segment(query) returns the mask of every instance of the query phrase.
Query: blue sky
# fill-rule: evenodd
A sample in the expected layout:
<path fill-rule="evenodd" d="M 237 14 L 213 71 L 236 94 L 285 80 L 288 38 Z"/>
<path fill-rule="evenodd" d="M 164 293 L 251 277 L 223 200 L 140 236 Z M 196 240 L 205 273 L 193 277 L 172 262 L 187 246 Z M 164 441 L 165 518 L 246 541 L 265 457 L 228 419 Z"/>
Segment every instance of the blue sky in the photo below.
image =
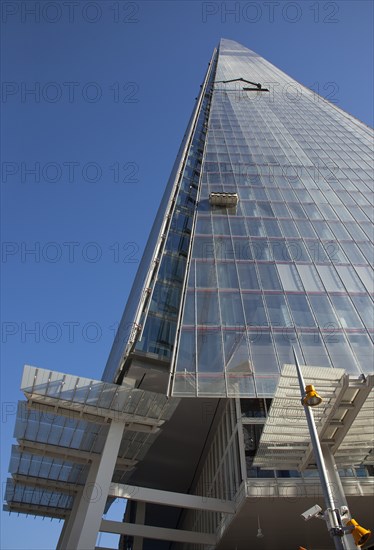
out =
<path fill-rule="evenodd" d="M 371 126 L 373 117 L 373 3 L 369 1 L 231 2 L 127 2 L 117 1 L 85 2 L 29 2 L 2 2 L 2 178 L 2 356 L 1 379 L 2 423 L 2 485 L 6 479 L 14 425 L 14 405 L 21 396 L 19 388 L 24 363 L 100 379 L 156 210 L 214 47 L 222 36 L 237 41 L 254 50 L 306 86 L 334 99 L 337 105 Z M 1 514 L 1 547 L 5 550 L 54 549 L 61 526 L 56 522 Z"/>

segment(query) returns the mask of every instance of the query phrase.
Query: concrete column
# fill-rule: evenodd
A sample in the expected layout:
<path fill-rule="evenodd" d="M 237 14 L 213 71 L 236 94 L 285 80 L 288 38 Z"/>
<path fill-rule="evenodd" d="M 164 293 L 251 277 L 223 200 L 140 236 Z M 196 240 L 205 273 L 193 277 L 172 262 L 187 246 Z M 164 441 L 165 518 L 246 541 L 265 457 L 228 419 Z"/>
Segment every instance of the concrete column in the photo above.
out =
<path fill-rule="evenodd" d="M 145 523 L 145 519 L 146 503 L 144 502 L 138 501 L 136 504 L 136 510 L 135 523 L 138 525 L 144 525 Z M 143 550 L 143 537 L 134 537 L 134 541 L 133 550 Z"/>
<path fill-rule="evenodd" d="M 76 508 L 75 515 L 71 514 L 72 523 L 68 533 L 63 536 L 63 545 L 60 546 L 61 550 L 94 550 L 96 545 L 96 541 L 105 507 L 112 478 L 124 429 L 124 423 L 112 420 L 110 426 L 101 456 L 92 463 L 85 486 Z"/>

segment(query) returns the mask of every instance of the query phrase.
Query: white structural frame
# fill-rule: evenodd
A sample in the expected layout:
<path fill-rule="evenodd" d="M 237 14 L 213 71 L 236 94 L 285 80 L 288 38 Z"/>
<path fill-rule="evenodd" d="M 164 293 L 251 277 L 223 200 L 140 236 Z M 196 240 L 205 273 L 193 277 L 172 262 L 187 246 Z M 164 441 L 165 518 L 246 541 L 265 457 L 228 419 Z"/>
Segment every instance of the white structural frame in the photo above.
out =
<path fill-rule="evenodd" d="M 71 461 L 77 464 L 88 465 L 88 474 L 84 485 L 71 482 L 13 473 L 13 481 L 30 488 L 64 493 L 74 498 L 72 509 L 55 509 L 51 506 L 36 505 L 28 502 L 9 502 L 6 509 L 17 512 L 41 513 L 47 516 L 65 519 L 56 550 L 95 550 L 98 532 L 133 535 L 140 549 L 144 538 L 211 545 L 216 544 L 216 535 L 177 529 L 167 529 L 144 525 L 145 503 L 161 504 L 186 509 L 196 509 L 233 515 L 236 510 L 233 502 L 207 497 L 153 489 L 112 482 L 115 469 L 125 471 L 134 467 L 138 461 L 118 456 L 125 431 L 157 433 L 165 422 L 165 418 L 145 416 L 138 408 L 132 414 L 118 406 L 118 398 L 115 406 L 100 406 L 102 394 L 107 390 L 116 397 L 118 393 L 127 393 L 125 397 L 132 399 L 132 389 L 115 386 L 98 381 L 89 381 L 69 375 L 26 366 L 23 375 L 22 388 L 27 399 L 26 410 L 44 414 L 84 420 L 109 427 L 100 453 L 34 441 L 21 436 L 18 440 L 18 451 L 40 456 Z M 138 517 L 136 524 L 103 520 L 109 498 L 118 498 L 137 501 L 143 511 L 142 518 Z M 145 392 L 145 399 L 151 403 L 150 412 L 154 415 L 152 392 Z M 99 398 L 93 400 L 89 391 L 97 385 Z M 91 402 L 81 398 L 88 386 L 87 395 Z M 64 398 L 63 385 L 69 398 Z M 163 397 L 155 393 L 155 401 Z M 174 400 L 167 400 L 171 407 Z M 126 405 L 123 398 L 121 404 Z M 74 392 L 71 397 L 71 387 Z"/>

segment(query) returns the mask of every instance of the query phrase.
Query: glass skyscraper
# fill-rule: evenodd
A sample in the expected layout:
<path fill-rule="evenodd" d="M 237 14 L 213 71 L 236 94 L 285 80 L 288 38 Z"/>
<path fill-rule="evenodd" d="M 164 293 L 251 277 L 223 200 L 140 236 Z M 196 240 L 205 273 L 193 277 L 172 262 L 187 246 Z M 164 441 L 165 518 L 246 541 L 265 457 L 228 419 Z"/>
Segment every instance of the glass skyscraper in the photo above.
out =
<path fill-rule="evenodd" d="M 352 375 L 372 372 L 373 288 L 372 265 L 373 259 L 373 197 L 372 130 L 328 101 L 295 81 L 252 51 L 230 40 L 221 40 L 218 50 L 214 52 L 199 98 L 155 222 L 150 239 L 105 372 L 106 380 L 120 380 L 124 374 L 141 373 L 146 386 L 151 366 L 164 374 L 164 389 L 173 396 L 272 397 L 283 364 L 292 361 L 292 345 L 305 364 L 343 368 Z"/>
<path fill-rule="evenodd" d="M 374 515 L 373 388 L 373 130 L 293 79 L 254 52 L 233 41 L 222 39 L 211 60 L 160 205 L 101 382 L 26 366 L 21 387 L 29 403 L 20 403 L 15 434 L 19 443 L 13 449 L 6 494 L 7 510 L 62 518 L 65 522 L 57 549 L 62 550 L 94 550 L 98 531 L 119 533 L 121 550 L 289 550 L 301 545 L 316 550 L 332 548 L 324 521 L 305 524 L 299 513 L 324 500 L 297 387 L 289 373 L 294 369 L 294 349 L 311 382 L 319 379 L 325 403 L 316 414 L 317 427 L 330 472 L 338 470 L 351 510 L 371 529 Z M 116 497 L 128 499 L 123 523 L 102 520 L 102 516 Z M 100 486 L 102 497 L 91 503 L 83 497 L 90 486 Z"/>
<path fill-rule="evenodd" d="M 264 470 L 254 460 L 283 366 L 294 362 L 292 347 L 304 365 L 344 369 L 353 379 L 373 372 L 373 196 L 372 129 L 293 79 L 254 52 L 233 41 L 222 39 L 211 59 L 205 79 L 169 181 L 103 377 L 120 383 L 125 376 L 136 378 L 141 387 L 183 398 L 211 398 L 211 406 L 220 419 L 204 434 L 195 434 L 204 458 L 196 462 L 199 473 L 191 485 L 184 467 L 174 469 L 194 494 L 218 498 L 237 498 L 245 479 L 246 496 L 271 493 L 272 482 L 279 488 L 283 480 L 292 479 L 293 495 L 309 495 L 308 482 L 318 484 L 314 467 L 301 471 L 279 464 Z M 240 521 L 228 522 L 215 512 L 186 512 L 176 520 L 178 527 L 223 534 L 218 548 L 245 548 L 249 539 Z M 372 458 L 358 464 L 354 457 L 339 461 L 341 476 L 355 487 L 352 494 L 373 495 Z M 145 478 L 135 472 L 133 482 L 156 484 L 161 488 L 174 489 L 166 474 L 158 484 L 150 473 L 153 460 L 177 451 L 166 443 L 161 452 L 161 435 L 159 453 L 149 453 Z M 172 525 L 173 520 L 147 504 L 146 522 Z M 319 533 L 306 541 L 315 548 L 324 548 L 326 534 Z M 196 407 L 196 400 L 182 399 L 185 417 Z M 271 539 L 268 548 L 284 550 L 288 543 Z M 143 548 L 164 548 L 160 542 L 143 540 Z M 135 517 L 136 504 L 130 504 L 125 518 Z M 270 501 L 274 514 L 284 513 Z M 205 547 L 185 544 L 184 549 Z M 132 548 L 132 537 L 123 539 Z M 264 518 L 264 509 L 254 507 Z"/>

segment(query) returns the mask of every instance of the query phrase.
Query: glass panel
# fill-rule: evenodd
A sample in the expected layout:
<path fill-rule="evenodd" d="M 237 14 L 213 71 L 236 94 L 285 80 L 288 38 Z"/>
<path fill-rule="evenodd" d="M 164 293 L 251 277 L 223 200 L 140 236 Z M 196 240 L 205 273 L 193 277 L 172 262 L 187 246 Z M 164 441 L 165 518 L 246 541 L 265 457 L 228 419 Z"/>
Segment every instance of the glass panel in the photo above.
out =
<path fill-rule="evenodd" d="M 196 224 L 196 234 L 206 234 L 211 235 L 212 233 L 212 228 L 210 216 L 208 217 L 198 216 Z"/>
<path fill-rule="evenodd" d="M 295 326 L 300 327 L 311 327 L 315 326 L 315 323 L 305 296 L 301 295 L 296 295 L 288 294 L 287 298 L 294 320 Z"/>
<path fill-rule="evenodd" d="M 208 262 L 200 262 L 196 261 L 196 286 L 206 288 L 214 288 L 217 286 L 216 271 L 214 263 Z"/>
<path fill-rule="evenodd" d="M 225 360 L 225 365 L 226 371 L 230 371 L 231 373 L 244 374 L 248 375 L 252 373 L 252 365 L 249 356 L 249 350 L 246 336 L 246 332 L 242 330 L 243 331 L 224 331 L 223 336 L 224 340 Z"/>
<path fill-rule="evenodd" d="M 233 236 L 233 241 L 235 253 L 235 259 L 240 261 L 243 260 L 252 260 L 253 256 L 249 239 L 245 239 L 234 237 Z"/>
<path fill-rule="evenodd" d="M 312 307 L 320 329 L 337 329 L 339 325 L 331 304 L 327 296 L 310 295 L 309 298 Z"/>
<path fill-rule="evenodd" d="M 332 241 L 328 242 L 325 241 L 323 244 L 323 247 L 330 261 L 334 263 L 349 263 L 348 259 L 347 258 L 343 252 L 340 246 L 336 241 Z"/>
<path fill-rule="evenodd" d="M 213 236 L 207 236 L 205 237 L 195 237 L 193 247 L 193 258 L 210 259 L 214 259 L 214 253 Z"/>
<path fill-rule="evenodd" d="M 319 332 L 315 331 L 312 333 L 303 333 L 299 335 L 299 339 L 302 349 L 306 366 L 307 365 L 314 366 L 332 367 L 330 360 L 328 356 L 323 342 Z M 340 365 L 335 365 L 338 367 Z"/>
<path fill-rule="evenodd" d="M 229 220 L 232 235 L 239 235 L 239 236 L 248 234 L 247 233 L 247 231 L 245 223 L 245 218 L 240 218 L 230 217 Z"/>
<path fill-rule="evenodd" d="M 358 266 L 355 268 L 361 279 L 366 288 L 369 293 L 373 293 L 374 291 L 374 275 L 373 268 L 369 267 L 362 267 Z"/>
<path fill-rule="evenodd" d="M 197 325 L 219 325 L 220 323 L 219 313 L 218 306 L 218 291 L 203 292 L 205 291 L 199 291 L 196 293 L 197 305 Z"/>
<path fill-rule="evenodd" d="M 262 296 L 255 294 L 247 294 L 243 293 L 242 296 L 243 303 L 246 321 L 247 325 L 256 327 L 257 326 L 268 326 L 268 322 L 266 316 Z"/>
<path fill-rule="evenodd" d="M 220 292 L 219 294 L 221 311 L 222 325 L 225 326 L 244 325 L 244 319 L 243 310 L 240 293 L 238 292 Z"/>
<path fill-rule="evenodd" d="M 291 212 L 292 216 L 297 219 L 301 219 L 306 218 L 306 215 L 300 204 L 296 203 L 288 203 L 288 207 Z"/>
<path fill-rule="evenodd" d="M 338 272 L 340 277 L 345 285 L 346 289 L 350 292 L 354 292 L 365 291 L 365 289 L 353 267 L 349 266 L 335 266 Z"/>
<path fill-rule="evenodd" d="M 353 263 L 362 264 L 367 264 L 366 260 L 360 251 L 355 243 L 351 242 L 342 242 L 341 245 L 350 261 Z"/>
<path fill-rule="evenodd" d="M 298 264 L 297 269 L 301 278 L 304 287 L 307 292 L 309 291 L 313 292 L 316 291 L 320 291 L 324 289 L 316 268 L 312 265 L 308 265 Z"/>
<path fill-rule="evenodd" d="M 191 330 L 192 331 L 183 329 L 181 335 L 179 344 L 177 366 L 176 370 L 179 371 L 194 372 L 196 367 L 195 363 L 196 359 L 195 338 L 195 332 Z"/>
<path fill-rule="evenodd" d="M 335 333 L 334 335 L 324 336 L 325 343 L 333 363 L 336 367 L 345 369 L 349 373 L 358 375 L 360 371 L 359 370 L 354 357 L 351 349 L 347 343 L 345 336 L 343 334 Z"/>
<path fill-rule="evenodd" d="M 314 221 L 313 224 L 314 228 L 321 239 L 332 240 L 334 239 L 334 236 L 329 227 L 326 221 Z"/>
<path fill-rule="evenodd" d="M 330 296 L 335 309 L 338 318 L 342 327 L 345 328 L 362 328 L 362 324 L 353 306 L 351 301 L 348 296 Z"/>
<path fill-rule="evenodd" d="M 282 333 L 273 333 L 273 336 L 281 370 L 285 364 L 294 364 L 293 348 L 295 348 L 297 354 L 301 359 L 302 355 L 296 338 L 296 335 L 294 331 L 282 331 Z"/>
<path fill-rule="evenodd" d="M 336 238 L 339 240 L 351 240 L 351 236 L 341 222 L 340 222 L 335 223 L 331 222 L 329 223 L 330 227 L 334 233 Z"/>
<path fill-rule="evenodd" d="M 349 334 L 348 339 L 356 357 L 356 359 L 363 373 L 372 374 L 373 370 L 374 359 L 374 355 L 373 344 L 369 337 L 365 334 Z"/>
<path fill-rule="evenodd" d="M 215 253 L 216 258 L 222 260 L 227 260 L 227 261 L 235 259 L 234 247 L 231 238 L 226 238 L 222 237 L 220 238 L 216 238 L 214 247 Z"/>
<path fill-rule="evenodd" d="M 299 276 L 295 266 L 291 264 L 278 264 L 277 267 L 281 282 L 284 290 L 289 291 L 302 291 L 303 287 Z"/>
<path fill-rule="evenodd" d="M 318 271 L 324 285 L 327 291 L 332 292 L 344 291 L 345 289 L 337 273 L 335 268 L 331 266 L 321 266 L 317 265 L 316 267 Z"/>
<path fill-rule="evenodd" d="M 315 238 L 316 234 L 311 223 L 311 222 L 304 220 L 306 221 L 297 221 L 296 224 L 300 233 L 300 235 L 304 238 Z"/>
<path fill-rule="evenodd" d="M 164 312 L 175 317 L 177 316 L 179 309 L 181 290 L 180 286 L 177 287 L 157 282 L 153 291 L 151 303 L 150 307 L 150 311 L 159 313 Z"/>
<path fill-rule="evenodd" d="M 218 262 L 217 265 L 218 283 L 220 288 L 238 288 L 239 286 L 236 268 L 236 264 L 232 262 L 228 263 L 224 263 Z"/>
<path fill-rule="evenodd" d="M 264 239 L 258 239 L 254 240 L 253 238 L 252 243 L 253 255 L 254 259 L 262 261 L 270 260 L 272 258 L 272 254 L 269 242 Z"/>
<path fill-rule="evenodd" d="M 259 216 L 264 217 L 275 217 L 274 212 L 269 202 L 257 202 L 257 211 Z"/>
<path fill-rule="evenodd" d="M 197 357 L 199 372 L 219 372 L 223 371 L 222 335 L 219 329 L 213 330 L 197 330 Z"/>
<path fill-rule="evenodd" d="M 366 295 L 356 296 L 352 295 L 351 298 L 359 314 L 365 325 L 369 329 L 374 329 L 374 305 L 370 297 Z"/>
<path fill-rule="evenodd" d="M 291 327 L 292 323 L 285 300 L 283 295 L 279 294 L 274 294 L 265 296 L 269 318 L 270 320 L 270 324 L 275 327 L 279 326 L 283 327 L 287 326 Z"/>
<path fill-rule="evenodd" d="M 172 281 L 182 282 L 184 276 L 186 265 L 186 258 L 182 256 L 173 256 L 165 254 L 163 258 L 160 266 L 159 275 L 159 279 L 174 280 Z"/>
<path fill-rule="evenodd" d="M 368 241 L 360 243 L 358 243 L 358 246 L 366 258 L 368 262 L 372 265 L 374 262 L 374 248 L 372 243 Z"/>
<path fill-rule="evenodd" d="M 312 241 L 306 241 L 305 244 L 311 258 L 313 262 L 318 263 L 330 263 L 331 261 L 327 254 L 326 253 L 321 242 L 319 241 L 314 241 L 310 240 Z"/>
<path fill-rule="evenodd" d="M 298 238 L 299 234 L 294 221 L 290 220 L 280 220 L 280 224 L 284 236 L 292 238 Z"/>
<path fill-rule="evenodd" d="M 260 376 L 264 374 L 274 373 L 278 373 L 278 365 L 274 350 L 274 349 L 270 332 L 265 329 L 262 329 L 261 333 L 255 341 L 250 342 L 250 345 L 253 362 L 256 373 Z"/>
<path fill-rule="evenodd" d="M 280 290 L 281 286 L 278 277 L 276 268 L 274 264 L 259 264 L 257 265 L 260 277 L 261 286 L 263 290 Z"/>
<path fill-rule="evenodd" d="M 272 220 L 267 219 L 263 220 L 264 224 L 267 236 L 272 237 L 277 237 L 282 235 L 278 224 L 276 220 Z"/>
<path fill-rule="evenodd" d="M 186 325 L 194 325 L 195 323 L 195 292 L 191 290 L 187 291 L 184 309 L 183 320 L 183 324 Z"/>
<path fill-rule="evenodd" d="M 250 236 L 265 236 L 266 234 L 264 226 L 262 221 L 260 220 L 255 220 L 249 219 L 251 220 L 247 220 L 248 227 Z"/>
<path fill-rule="evenodd" d="M 171 353 L 174 342 L 176 327 L 175 323 L 149 314 L 144 329 L 142 339 L 137 343 L 136 348 L 145 352 L 149 352 L 169 357 Z"/>
<path fill-rule="evenodd" d="M 259 285 L 256 271 L 255 264 L 251 263 L 237 263 L 238 275 L 239 273 L 240 288 L 245 289 L 254 290 L 259 288 Z"/>
<path fill-rule="evenodd" d="M 214 216 L 212 220 L 213 230 L 216 235 L 229 235 L 230 231 L 229 230 L 229 226 L 227 217 L 215 216 Z"/>

